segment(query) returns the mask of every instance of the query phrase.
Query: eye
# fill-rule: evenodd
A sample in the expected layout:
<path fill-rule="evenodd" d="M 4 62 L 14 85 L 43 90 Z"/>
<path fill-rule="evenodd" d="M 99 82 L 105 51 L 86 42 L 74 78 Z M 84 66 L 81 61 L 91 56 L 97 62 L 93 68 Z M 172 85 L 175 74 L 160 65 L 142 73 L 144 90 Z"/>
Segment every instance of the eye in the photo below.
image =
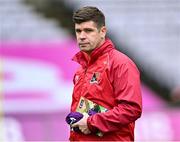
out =
<path fill-rule="evenodd" d="M 88 33 L 93 32 L 93 29 L 88 29 L 90 28 L 84 30 L 86 31 L 84 32 Z"/>
<path fill-rule="evenodd" d="M 75 31 L 76 33 L 80 33 L 82 31 L 80 29 L 76 29 Z"/>

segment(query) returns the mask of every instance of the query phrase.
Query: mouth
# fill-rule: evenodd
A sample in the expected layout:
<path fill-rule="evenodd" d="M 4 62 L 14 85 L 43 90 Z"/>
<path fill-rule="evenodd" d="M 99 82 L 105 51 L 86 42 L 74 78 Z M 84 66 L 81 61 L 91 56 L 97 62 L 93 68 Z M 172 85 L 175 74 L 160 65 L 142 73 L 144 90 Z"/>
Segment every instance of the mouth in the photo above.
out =
<path fill-rule="evenodd" d="M 79 46 L 82 47 L 86 47 L 89 43 L 79 43 Z"/>
<path fill-rule="evenodd" d="M 79 43 L 80 47 L 82 45 L 86 45 L 90 43 Z"/>

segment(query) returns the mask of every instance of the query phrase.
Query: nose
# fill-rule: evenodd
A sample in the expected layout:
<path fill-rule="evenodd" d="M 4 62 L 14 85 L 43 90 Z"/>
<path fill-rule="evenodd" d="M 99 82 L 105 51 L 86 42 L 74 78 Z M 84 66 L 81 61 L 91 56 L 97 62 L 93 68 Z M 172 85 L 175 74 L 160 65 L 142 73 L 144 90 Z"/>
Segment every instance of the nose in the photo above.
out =
<path fill-rule="evenodd" d="M 79 36 L 79 37 L 81 40 L 86 38 L 86 33 L 83 31 L 82 31 Z"/>

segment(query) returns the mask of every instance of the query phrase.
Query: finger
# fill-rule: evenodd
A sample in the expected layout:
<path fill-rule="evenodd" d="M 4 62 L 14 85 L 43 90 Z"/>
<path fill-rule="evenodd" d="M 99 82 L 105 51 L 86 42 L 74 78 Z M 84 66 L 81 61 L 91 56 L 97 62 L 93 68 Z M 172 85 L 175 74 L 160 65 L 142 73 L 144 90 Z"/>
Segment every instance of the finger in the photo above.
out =
<path fill-rule="evenodd" d="M 77 122 L 73 124 L 72 123 L 71 127 L 78 127 L 79 125 L 79 123 Z"/>
<path fill-rule="evenodd" d="M 85 134 L 89 134 L 90 132 L 91 131 L 87 128 L 86 128 L 79 126 L 79 130 L 83 133 Z"/>
<path fill-rule="evenodd" d="M 86 133 L 86 135 L 91 133 L 92 132 L 87 129 L 86 128 L 83 132 L 85 135 Z"/>
<path fill-rule="evenodd" d="M 79 126 L 79 130 L 83 133 L 84 132 L 84 128 L 81 126 Z"/>

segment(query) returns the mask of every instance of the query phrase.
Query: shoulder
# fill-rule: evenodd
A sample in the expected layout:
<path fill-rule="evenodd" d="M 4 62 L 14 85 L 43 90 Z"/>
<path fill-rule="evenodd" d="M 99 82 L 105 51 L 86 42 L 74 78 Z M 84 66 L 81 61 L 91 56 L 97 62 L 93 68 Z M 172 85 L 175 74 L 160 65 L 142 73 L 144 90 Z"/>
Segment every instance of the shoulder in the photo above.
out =
<path fill-rule="evenodd" d="M 75 74 L 79 74 L 83 73 L 83 68 L 84 67 L 80 66 L 76 69 Z"/>
<path fill-rule="evenodd" d="M 132 61 L 133 60 L 129 58 L 131 57 L 129 57 L 123 53 L 115 49 L 113 50 L 111 50 L 111 52 L 109 54 L 110 59 L 113 63 L 121 65 L 119 64 L 128 64 L 126 63 L 136 64 Z"/>
<path fill-rule="evenodd" d="M 115 67 L 120 68 L 118 67 L 123 68 L 129 69 L 127 68 L 133 68 L 137 70 L 138 70 L 137 66 L 136 65 L 132 59 L 125 54 L 121 52 L 116 49 L 112 50 L 109 54 L 110 61 L 113 68 L 117 68 Z"/>

